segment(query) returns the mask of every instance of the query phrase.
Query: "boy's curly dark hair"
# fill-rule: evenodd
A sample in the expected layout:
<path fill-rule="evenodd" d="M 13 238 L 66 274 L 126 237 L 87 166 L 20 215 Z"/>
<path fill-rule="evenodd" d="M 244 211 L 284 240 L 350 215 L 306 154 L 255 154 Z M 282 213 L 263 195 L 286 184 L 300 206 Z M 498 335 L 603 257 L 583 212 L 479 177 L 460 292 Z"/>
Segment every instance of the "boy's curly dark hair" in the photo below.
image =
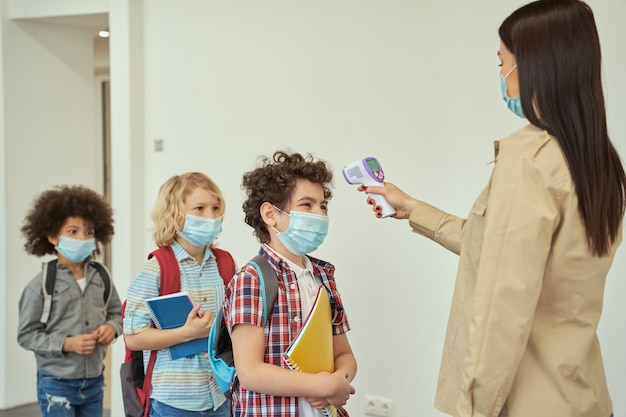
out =
<path fill-rule="evenodd" d="M 260 213 L 260 207 L 265 202 L 269 202 L 280 209 L 284 209 L 295 187 L 297 179 L 306 179 L 313 183 L 322 185 L 324 192 L 324 199 L 329 200 L 332 196 L 332 186 L 333 174 L 324 160 L 315 161 L 311 154 L 304 156 L 299 153 L 290 154 L 284 151 L 276 151 L 272 158 L 266 157 L 261 157 L 257 168 L 243 174 L 242 188 L 246 191 L 247 199 L 242 203 L 245 216 L 245 222 L 254 229 L 254 234 L 261 243 L 267 243 L 270 239 L 270 235 Z"/>
<path fill-rule="evenodd" d="M 38 256 L 56 253 L 54 246 L 48 240 L 48 236 L 57 236 L 66 220 L 70 217 L 79 217 L 93 223 L 96 243 L 106 244 L 110 242 L 114 232 L 112 214 L 112 209 L 104 197 L 92 190 L 83 186 L 58 186 L 53 189 L 42 192 L 35 200 L 25 219 L 21 231 L 26 240 L 24 247 L 28 253 Z M 100 252 L 99 244 L 96 253 Z"/>

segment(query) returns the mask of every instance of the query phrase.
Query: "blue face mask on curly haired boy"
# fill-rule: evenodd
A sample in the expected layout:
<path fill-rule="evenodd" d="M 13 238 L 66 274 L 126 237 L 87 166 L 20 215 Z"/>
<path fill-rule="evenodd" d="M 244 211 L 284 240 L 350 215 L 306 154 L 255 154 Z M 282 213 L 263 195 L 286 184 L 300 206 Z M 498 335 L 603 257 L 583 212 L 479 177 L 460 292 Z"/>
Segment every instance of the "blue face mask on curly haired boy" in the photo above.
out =
<path fill-rule="evenodd" d="M 329 218 L 326 216 L 292 210 L 290 213 L 286 213 L 278 208 L 274 207 L 279 211 L 288 215 L 290 218 L 289 227 L 283 232 L 277 232 L 277 237 L 286 248 L 291 252 L 297 255 L 303 255 L 315 251 L 323 242 L 328 232 Z"/>
<path fill-rule="evenodd" d="M 94 238 L 85 240 L 66 237 L 61 235 L 59 238 L 59 242 L 55 249 L 71 262 L 81 262 L 88 258 L 97 248 Z"/>

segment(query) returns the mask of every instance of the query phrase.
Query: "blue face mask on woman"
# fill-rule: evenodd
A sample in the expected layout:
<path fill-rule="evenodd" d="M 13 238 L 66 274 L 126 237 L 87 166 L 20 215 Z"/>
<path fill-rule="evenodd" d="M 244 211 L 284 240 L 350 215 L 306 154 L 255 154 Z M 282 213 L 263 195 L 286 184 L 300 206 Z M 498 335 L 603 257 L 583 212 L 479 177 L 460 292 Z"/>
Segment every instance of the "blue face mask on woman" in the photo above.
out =
<path fill-rule="evenodd" d="M 512 72 L 517 67 L 516 63 L 505 76 L 500 75 L 500 83 L 501 87 L 502 97 L 505 102 L 507 106 L 513 113 L 522 118 L 526 118 L 525 117 L 522 110 L 520 96 L 514 98 L 510 98 L 507 93 L 507 88 L 506 79 Z"/>
<path fill-rule="evenodd" d="M 315 251 L 323 242 L 328 232 L 329 218 L 326 216 L 292 210 L 291 213 L 286 213 L 290 218 L 289 227 L 283 232 L 277 232 L 277 237 L 286 248 L 295 255 L 303 255 Z M 285 212 L 275 207 L 278 211 Z"/>
<path fill-rule="evenodd" d="M 209 245 L 222 231 L 221 218 L 214 218 L 195 216 L 187 214 L 185 220 L 183 231 L 177 234 L 182 237 L 190 243 L 196 246 L 200 247 Z"/>
<path fill-rule="evenodd" d="M 85 240 L 71 238 L 64 236 L 59 236 L 59 242 L 55 249 L 67 259 L 72 262 L 81 262 L 88 258 L 97 248 L 94 238 Z"/>

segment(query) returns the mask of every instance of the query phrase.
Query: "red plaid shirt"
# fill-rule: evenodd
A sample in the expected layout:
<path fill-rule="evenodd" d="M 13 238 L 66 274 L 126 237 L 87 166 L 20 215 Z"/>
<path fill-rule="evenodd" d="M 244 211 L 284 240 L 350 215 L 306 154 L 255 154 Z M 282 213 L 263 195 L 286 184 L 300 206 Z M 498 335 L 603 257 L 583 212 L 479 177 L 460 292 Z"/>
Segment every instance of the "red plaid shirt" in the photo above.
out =
<path fill-rule="evenodd" d="M 299 290 L 296 279 L 296 274 L 289 268 L 287 263 L 266 245 L 262 245 L 259 252 L 270 264 L 277 273 L 279 287 L 278 296 L 269 323 L 264 323 L 264 310 L 259 279 L 256 269 L 249 264 L 242 266 L 227 288 L 223 307 L 225 320 L 229 333 L 236 324 L 250 324 L 265 328 L 266 339 L 265 362 L 288 369 L 283 359 L 283 354 L 300 330 L 303 321 Z M 232 396 L 233 415 L 237 417 L 298 417 L 298 397 L 282 397 L 264 394 L 246 390 L 235 380 Z M 320 278 L 323 284 L 330 292 L 330 300 L 333 317 L 333 331 L 335 335 L 347 332 L 350 328 L 334 278 L 334 265 L 309 256 L 315 276 Z M 339 408 L 339 416 L 349 416 L 345 409 Z"/>

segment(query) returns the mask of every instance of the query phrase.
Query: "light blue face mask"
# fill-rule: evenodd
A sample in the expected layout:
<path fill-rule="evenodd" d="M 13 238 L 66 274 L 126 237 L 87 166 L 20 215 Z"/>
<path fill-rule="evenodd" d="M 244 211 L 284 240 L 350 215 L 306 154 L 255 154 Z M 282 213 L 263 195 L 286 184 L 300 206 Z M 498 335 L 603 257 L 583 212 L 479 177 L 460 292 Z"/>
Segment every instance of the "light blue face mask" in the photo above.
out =
<path fill-rule="evenodd" d="M 329 220 L 328 216 L 296 211 L 291 211 L 290 213 L 286 213 L 276 207 L 275 208 L 291 217 L 288 228 L 283 232 L 277 232 L 277 237 L 286 248 L 295 255 L 303 255 L 315 251 L 323 242 L 328 232 Z"/>
<path fill-rule="evenodd" d="M 213 218 L 197 216 L 187 214 L 185 220 L 183 231 L 177 234 L 182 237 L 190 243 L 196 246 L 200 247 L 209 245 L 222 231 L 221 217 L 217 218 Z"/>
<path fill-rule="evenodd" d="M 55 249 L 67 259 L 72 262 L 82 262 L 90 256 L 97 248 L 95 241 L 95 238 L 85 240 L 72 238 L 64 236 L 59 236 L 59 242 Z"/>
<path fill-rule="evenodd" d="M 504 76 L 500 75 L 500 83 L 501 87 L 502 97 L 505 102 L 507 106 L 513 113 L 522 118 L 526 118 L 525 117 L 522 110 L 520 96 L 514 98 L 510 98 L 507 93 L 507 88 L 506 79 L 518 65 L 514 65 L 508 73 Z"/>

